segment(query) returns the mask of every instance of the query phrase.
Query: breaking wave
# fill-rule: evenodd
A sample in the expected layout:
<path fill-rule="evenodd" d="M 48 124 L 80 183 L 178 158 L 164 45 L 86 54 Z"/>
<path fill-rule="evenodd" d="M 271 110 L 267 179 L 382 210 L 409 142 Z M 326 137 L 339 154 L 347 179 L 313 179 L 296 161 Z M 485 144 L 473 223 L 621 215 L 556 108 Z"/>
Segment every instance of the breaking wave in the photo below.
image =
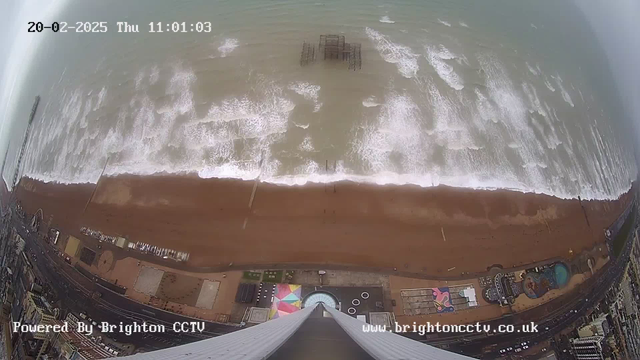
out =
<path fill-rule="evenodd" d="M 254 76 L 245 91 L 200 103 L 194 93 L 198 82 L 196 72 L 182 63 L 164 67 L 153 65 L 141 69 L 130 79 L 129 88 L 102 86 L 90 90 L 89 86 L 61 89 L 59 98 L 48 99 L 40 126 L 34 128 L 25 162 L 25 174 L 41 180 L 68 183 L 96 182 L 107 160 L 106 174 L 196 173 L 203 178 L 260 179 L 267 182 L 286 185 L 345 180 L 378 184 L 413 184 L 427 187 L 441 185 L 489 189 L 505 189 L 550 194 L 564 198 L 604 199 L 616 197 L 628 189 L 635 165 L 616 144 L 615 135 L 606 121 L 596 122 L 587 118 L 579 129 L 558 116 L 574 110 L 562 102 L 573 104 L 558 74 L 552 77 L 563 97 L 549 96 L 550 84 L 539 68 L 530 67 L 540 74 L 534 79 L 525 75 L 516 80 L 508 67 L 492 52 L 479 52 L 472 61 L 478 68 L 478 80 L 465 88 L 461 78 L 454 70 L 452 61 L 464 58 L 443 46 L 424 46 L 425 57 L 439 77 L 419 74 L 418 56 L 410 47 L 392 42 L 390 38 L 367 27 L 366 32 L 384 61 L 395 65 L 405 84 L 397 88 L 391 80 L 380 95 L 354 98 L 355 111 L 362 111 L 361 119 L 353 119 L 351 132 L 346 143 L 344 158 L 337 161 L 335 171 L 329 174 L 313 157 L 324 145 L 313 134 L 323 126 L 291 116 L 298 104 L 308 104 L 319 111 L 324 87 L 305 81 L 282 81 L 262 75 Z M 301 159 L 289 167 L 282 165 L 288 156 Z M 277 152 L 287 143 L 287 157 Z M 104 121 L 106 116 L 112 116 L 115 121 Z"/>
<path fill-rule="evenodd" d="M 396 65 L 401 75 L 407 78 L 415 77 L 419 69 L 418 60 L 419 55 L 414 53 L 410 47 L 400 44 L 393 43 L 388 37 L 368 27 L 365 30 L 367 35 L 372 42 L 377 50 L 385 61 Z"/>
<path fill-rule="evenodd" d="M 296 82 L 291 84 L 290 84 L 288 88 L 293 91 L 302 96 L 304 99 L 312 101 L 314 105 L 314 112 L 318 112 L 321 108 L 322 104 L 319 100 L 319 93 L 321 86 L 313 85 L 307 82 Z"/>
<path fill-rule="evenodd" d="M 220 57 L 225 57 L 229 55 L 234 50 L 239 46 L 239 43 L 237 39 L 232 38 L 228 38 L 223 41 L 221 45 L 217 48 L 220 54 Z"/>
<path fill-rule="evenodd" d="M 384 23 L 394 24 L 396 22 L 392 20 L 388 17 L 390 16 L 382 16 L 379 21 L 379 22 Z"/>
<path fill-rule="evenodd" d="M 432 46 L 425 46 L 426 55 L 425 56 L 440 78 L 451 87 L 456 90 L 462 90 L 464 87 L 464 83 L 461 77 L 456 73 L 451 65 L 445 61 L 456 58 L 447 48 L 441 45 L 437 48 Z"/>

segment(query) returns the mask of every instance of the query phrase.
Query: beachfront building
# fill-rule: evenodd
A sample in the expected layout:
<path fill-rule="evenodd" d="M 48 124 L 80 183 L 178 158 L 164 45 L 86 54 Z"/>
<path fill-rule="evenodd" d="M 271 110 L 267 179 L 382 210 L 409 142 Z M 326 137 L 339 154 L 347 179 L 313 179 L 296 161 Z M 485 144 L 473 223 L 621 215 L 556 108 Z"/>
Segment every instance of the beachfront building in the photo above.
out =
<path fill-rule="evenodd" d="M 606 318 L 606 314 L 602 314 L 597 318 L 590 323 L 580 328 L 578 332 L 580 338 L 584 338 L 594 336 L 601 336 L 606 337 L 609 333 L 609 327 L 608 322 Z"/>
<path fill-rule="evenodd" d="M 27 294 L 24 316 L 22 322 L 23 324 L 32 325 L 42 325 L 53 324 L 55 321 L 55 317 L 51 309 L 42 296 L 29 292 Z M 46 350 L 50 342 L 50 333 L 44 332 L 32 331 L 24 334 L 25 345 L 27 349 L 27 354 L 37 354 L 36 359 Z"/>
<path fill-rule="evenodd" d="M 604 359 L 603 350 L 602 344 L 603 344 L 604 337 L 600 336 L 593 336 L 589 337 L 581 338 L 571 340 L 571 346 L 572 352 L 575 358 L 579 360 L 599 360 Z"/>
<path fill-rule="evenodd" d="M 351 360 L 370 359 L 422 359 L 429 360 L 466 359 L 470 358 L 415 341 L 388 331 L 367 331 L 369 324 L 350 316 L 320 302 L 312 304 L 299 311 L 235 332 L 199 342 L 151 352 L 133 355 L 129 357 L 136 360 L 155 359 L 300 359 L 306 358 L 305 354 L 314 354 L 317 359 L 319 354 L 328 359 L 347 359 Z"/>

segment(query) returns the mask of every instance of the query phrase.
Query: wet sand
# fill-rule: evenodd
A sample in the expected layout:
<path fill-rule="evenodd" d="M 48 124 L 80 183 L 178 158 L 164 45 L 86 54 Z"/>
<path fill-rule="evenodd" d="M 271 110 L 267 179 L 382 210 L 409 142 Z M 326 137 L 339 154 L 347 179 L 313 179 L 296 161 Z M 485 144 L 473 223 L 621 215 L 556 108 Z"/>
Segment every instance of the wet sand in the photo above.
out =
<path fill-rule="evenodd" d="M 314 184 L 292 187 L 260 183 L 257 187 L 251 209 L 249 205 L 255 182 L 162 175 L 158 176 L 123 176 L 102 178 L 88 207 L 83 211 L 94 190 L 94 185 L 62 185 L 22 179 L 17 195 L 28 213 L 43 209 L 46 223 L 53 214 L 52 226 L 57 226 L 64 232 L 79 236 L 79 227 L 86 226 L 113 235 L 126 236 L 131 242 L 139 241 L 192 253 L 188 265 L 195 267 L 289 264 L 323 264 L 417 273 L 435 278 L 455 277 L 482 272 L 494 264 L 508 268 L 558 257 L 569 258 L 604 241 L 603 229 L 616 219 L 631 199 L 630 192 L 615 201 L 582 201 L 583 210 L 578 200 L 564 200 L 549 196 L 508 191 L 483 191 L 443 187 L 425 188 L 414 186 L 379 186 L 344 182 L 333 184 Z"/>

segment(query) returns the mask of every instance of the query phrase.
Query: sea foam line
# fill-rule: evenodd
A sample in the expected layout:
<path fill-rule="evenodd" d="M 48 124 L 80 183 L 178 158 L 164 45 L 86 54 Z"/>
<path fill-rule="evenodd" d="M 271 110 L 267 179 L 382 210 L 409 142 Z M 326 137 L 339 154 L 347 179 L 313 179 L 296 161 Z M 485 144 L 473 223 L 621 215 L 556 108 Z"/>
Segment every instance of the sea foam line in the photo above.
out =
<path fill-rule="evenodd" d="M 373 42 L 375 47 L 385 61 L 396 65 L 401 75 L 407 78 L 411 78 L 416 76 L 419 69 L 418 60 L 419 55 L 414 53 L 410 47 L 400 44 L 393 43 L 388 37 L 378 32 L 371 28 L 367 27 L 365 31 L 370 40 Z"/>

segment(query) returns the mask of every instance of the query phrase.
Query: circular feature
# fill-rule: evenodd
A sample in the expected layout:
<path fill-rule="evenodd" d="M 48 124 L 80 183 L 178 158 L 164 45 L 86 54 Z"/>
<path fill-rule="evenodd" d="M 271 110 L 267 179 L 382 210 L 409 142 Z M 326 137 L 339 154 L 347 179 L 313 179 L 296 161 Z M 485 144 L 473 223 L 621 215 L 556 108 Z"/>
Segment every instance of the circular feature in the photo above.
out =
<path fill-rule="evenodd" d="M 337 308 L 338 301 L 334 296 L 329 293 L 322 291 L 317 291 L 308 295 L 303 301 L 302 308 L 307 308 L 305 307 L 316 305 L 314 304 L 322 303 L 328 307 Z"/>
<path fill-rule="evenodd" d="M 562 263 L 558 263 L 554 265 L 554 273 L 556 281 L 558 287 L 564 287 L 569 281 L 570 276 L 568 267 Z"/>
<path fill-rule="evenodd" d="M 365 300 L 369 298 L 370 296 L 371 295 L 367 292 L 365 291 L 361 293 L 361 294 L 362 299 L 366 299 Z"/>
<path fill-rule="evenodd" d="M 111 268 L 113 264 L 114 257 L 112 252 L 108 250 L 102 253 L 98 261 L 98 267 L 99 271 L 103 274 L 108 272 Z"/>
<path fill-rule="evenodd" d="M 359 306 L 360 304 L 360 300 L 356 298 L 357 299 L 353 299 L 352 301 L 352 305 L 355 306 Z"/>
<path fill-rule="evenodd" d="M 349 307 L 347 311 L 348 313 L 348 314 L 352 315 L 356 314 L 356 309 L 352 307 L 350 307 L 350 309 Z"/>

